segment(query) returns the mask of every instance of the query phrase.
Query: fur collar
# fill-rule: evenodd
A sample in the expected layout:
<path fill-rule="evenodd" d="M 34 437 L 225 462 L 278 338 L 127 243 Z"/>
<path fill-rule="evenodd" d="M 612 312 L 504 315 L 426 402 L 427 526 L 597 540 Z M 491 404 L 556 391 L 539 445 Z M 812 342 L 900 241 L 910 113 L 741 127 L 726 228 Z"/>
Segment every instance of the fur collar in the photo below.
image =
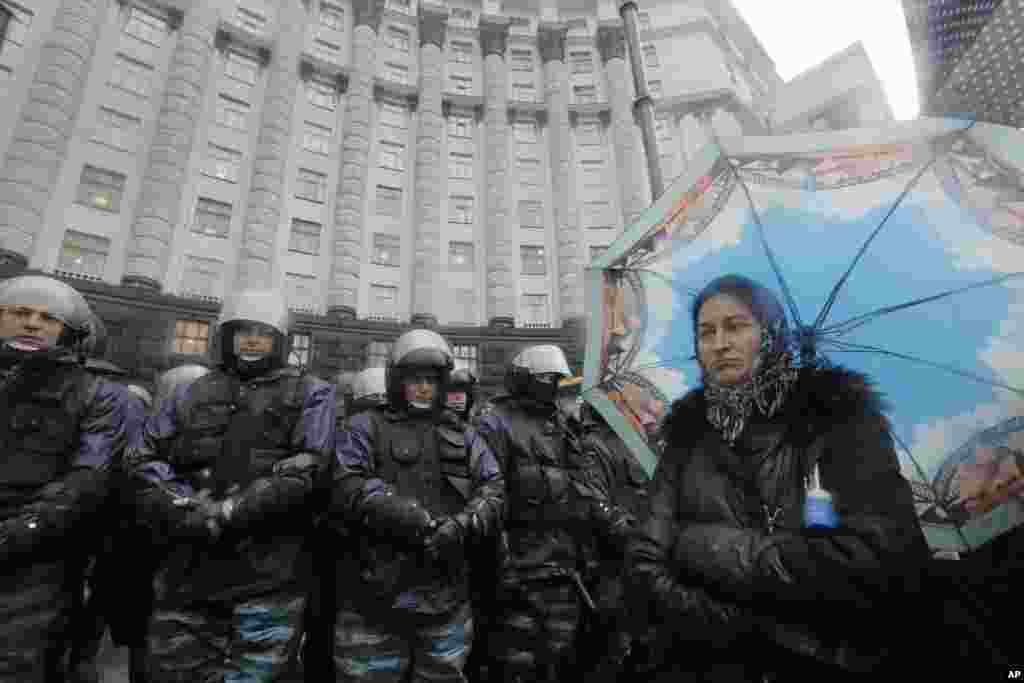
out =
<path fill-rule="evenodd" d="M 839 424 L 862 417 L 875 416 L 885 419 L 883 414 L 887 407 L 882 395 L 866 375 L 840 367 L 802 369 L 790 396 L 776 419 L 786 420 L 798 427 L 797 439 L 806 444 L 822 433 Z M 697 388 L 673 403 L 662 427 L 667 447 L 678 447 L 692 443 L 695 437 L 713 427 L 707 422 L 703 388 Z"/>

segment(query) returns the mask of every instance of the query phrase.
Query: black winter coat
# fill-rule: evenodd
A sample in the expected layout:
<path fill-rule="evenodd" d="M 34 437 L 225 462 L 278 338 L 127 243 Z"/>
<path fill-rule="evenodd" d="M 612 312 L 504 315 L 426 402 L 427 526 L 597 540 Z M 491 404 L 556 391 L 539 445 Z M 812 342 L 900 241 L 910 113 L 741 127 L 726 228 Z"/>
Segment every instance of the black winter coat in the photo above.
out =
<path fill-rule="evenodd" d="M 657 617 L 676 641 L 699 641 L 701 647 L 673 647 L 663 667 L 677 671 L 720 672 L 723 680 L 761 680 L 766 673 L 881 671 L 907 646 L 894 640 L 911 617 L 911 603 L 917 599 L 928 550 L 917 520 L 909 486 L 901 473 L 880 398 L 863 375 L 838 368 L 803 370 L 784 408 L 773 420 L 753 417 L 732 448 L 707 421 L 703 391 L 698 389 L 674 403 L 664 425 L 666 448 L 651 485 L 651 514 L 628 549 L 632 582 L 657 609 Z M 832 493 L 841 524 L 835 529 L 804 529 L 802 521 L 806 476 L 817 462 L 824 487 Z"/>

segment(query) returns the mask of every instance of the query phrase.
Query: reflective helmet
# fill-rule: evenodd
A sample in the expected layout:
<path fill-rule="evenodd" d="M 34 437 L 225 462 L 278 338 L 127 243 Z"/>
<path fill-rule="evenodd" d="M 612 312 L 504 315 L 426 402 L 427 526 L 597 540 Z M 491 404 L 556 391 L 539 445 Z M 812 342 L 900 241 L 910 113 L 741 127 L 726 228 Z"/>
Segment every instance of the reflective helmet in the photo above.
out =
<path fill-rule="evenodd" d="M 43 352 L 19 351 L 9 347 L 6 339 L 0 339 L 5 355 L 25 359 L 36 354 L 51 355 L 62 355 L 71 350 L 81 351 L 91 332 L 90 319 L 94 316 L 84 297 L 70 285 L 51 277 L 43 275 L 23 275 L 0 282 L 0 310 L 10 306 L 36 306 L 45 308 L 47 313 L 63 323 L 64 328 L 57 341 L 57 348 Z"/>
<path fill-rule="evenodd" d="M 147 411 L 153 410 L 154 401 L 150 392 L 143 387 L 136 384 L 127 384 L 126 387 L 127 391 L 140 399 L 145 406 Z"/>
<path fill-rule="evenodd" d="M 356 375 L 352 382 L 352 404 L 350 410 L 352 415 L 387 403 L 387 372 L 385 367 L 373 367 L 364 370 Z"/>
<path fill-rule="evenodd" d="M 283 296 L 277 290 L 243 290 L 225 300 L 213 339 L 213 361 L 251 377 L 285 366 L 287 360 L 288 331 L 290 326 L 290 314 Z M 255 325 L 259 331 L 273 338 L 273 347 L 269 353 L 252 354 L 241 356 L 235 352 L 234 341 L 239 330 Z"/>
<path fill-rule="evenodd" d="M 155 402 L 157 407 L 161 406 L 166 400 L 173 396 L 178 387 L 184 384 L 189 384 L 210 372 L 209 368 L 196 364 L 185 364 L 170 369 L 162 373 L 157 377 Z"/>
<path fill-rule="evenodd" d="M 446 389 L 446 407 L 454 412 L 464 419 L 467 419 L 474 405 L 475 393 L 475 387 L 477 383 L 477 378 L 469 368 L 461 368 L 456 370 L 451 374 Z M 453 400 L 449 396 L 454 393 L 464 394 L 464 398 Z"/>
<path fill-rule="evenodd" d="M 571 373 L 564 353 L 560 347 L 553 345 L 538 345 L 528 347 L 515 356 L 506 371 L 505 382 L 506 390 L 512 395 L 532 399 L 539 402 L 554 404 L 558 394 L 560 380 L 571 377 Z"/>
<path fill-rule="evenodd" d="M 419 370 L 429 369 L 439 371 L 439 384 L 434 408 L 439 409 L 443 404 L 444 391 L 450 374 L 454 367 L 454 356 L 448 343 L 436 332 L 424 329 L 416 329 L 407 332 L 398 338 L 394 344 L 386 370 L 386 377 L 388 400 L 392 407 L 408 408 L 402 389 L 402 382 L 407 375 Z"/>

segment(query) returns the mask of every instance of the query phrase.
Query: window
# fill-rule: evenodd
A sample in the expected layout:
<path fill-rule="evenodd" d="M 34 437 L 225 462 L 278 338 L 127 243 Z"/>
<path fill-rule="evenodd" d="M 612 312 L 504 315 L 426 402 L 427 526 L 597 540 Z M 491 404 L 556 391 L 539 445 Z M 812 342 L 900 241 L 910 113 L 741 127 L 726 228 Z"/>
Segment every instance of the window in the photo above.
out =
<path fill-rule="evenodd" d="M 662 97 L 663 92 L 661 80 L 648 80 L 648 88 L 649 92 L 652 97 Z"/>
<path fill-rule="evenodd" d="M 573 90 L 575 101 L 580 104 L 594 103 L 596 100 L 596 87 L 593 85 L 578 85 L 573 86 Z"/>
<path fill-rule="evenodd" d="M 477 345 L 453 345 L 452 349 L 454 357 L 455 369 L 469 369 L 475 376 L 479 376 L 478 362 L 479 348 Z"/>
<path fill-rule="evenodd" d="M 194 320 L 177 320 L 175 328 L 174 352 L 181 354 L 203 354 L 207 352 L 209 343 L 209 322 Z"/>
<path fill-rule="evenodd" d="M 659 116 L 655 118 L 655 127 L 656 137 L 658 141 L 665 141 L 673 139 L 673 126 L 671 120 L 666 116 Z"/>
<path fill-rule="evenodd" d="M 311 335 L 307 334 L 291 334 L 291 350 L 289 356 L 289 365 L 294 365 L 301 368 L 309 366 L 311 345 Z M 306 309 L 301 307 L 291 306 L 293 310 L 305 311 Z M 303 277 L 290 275 L 287 277 Z"/>
<path fill-rule="evenodd" d="M 602 141 L 602 124 L 598 119 L 586 118 L 581 118 L 576 127 L 579 144 L 587 146 L 600 145 Z"/>
<path fill-rule="evenodd" d="M 297 177 L 297 186 L 295 196 L 299 198 L 318 203 L 324 203 L 326 200 L 327 184 L 327 178 L 325 174 L 309 169 L 299 167 Z"/>
<path fill-rule="evenodd" d="M 604 164 L 602 160 L 583 160 L 581 166 L 584 187 L 603 187 L 603 176 Z"/>
<path fill-rule="evenodd" d="M 449 177 L 455 179 L 471 179 L 473 176 L 473 159 L 471 154 L 459 153 L 450 153 L 449 158 Z"/>
<path fill-rule="evenodd" d="M 303 135 L 303 147 L 308 151 L 325 156 L 329 155 L 332 133 L 331 129 L 306 120 Z"/>
<path fill-rule="evenodd" d="M 456 224 L 472 224 L 474 220 L 474 198 L 471 196 L 462 196 L 454 195 L 449 198 L 449 223 Z"/>
<path fill-rule="evenodd" d="M 468 116 L 451 114 L 448 119 L 448 134 L 453 137 L 466 138 L 472 137 L 473 127 L 473 119 Z"/>
<path fill-rule="evenodd" d="M 473 18 L 473 14 L 472 10 L 461 8 L 452 8 L 450 14 L 451 18 L 461 22 L 472 22 Z"/>
<path fill-rule="evenodd" d="M 471 43 L 456 41 L 451 41 L 449 48 L 450 61 L 456 63 L 473 64 L 473 44 Z"/>
<path fill-rule="evenodd" d="M 403 106 L 387 103 L 381 105 L 379 117 L 381 125 L 388 126 L 397 130 L 406 130 L 408 126 L 407 117 L 407 111 Z"/>
<path fill-rule="evenodd" d="M 372 341 L 367 346 L 366 368 L 384 367 L 388 364 L 393 346 L 393 342 Z M 375 290 L 395 290 L 395 299 L 397 299 L 397 288 L 374 285 L 371 288 L 371 299 L 375 301 L 375 295 L 379 294 L 386 297 L 389 292 L 379 292 Z"/>
<path fill-rule="evenodd" d="M 290 309 L 312 313 L 316 311 L 319 298 L 317 281 L 314 276 L 294 273 L 286 273 L 285 277 L 287 301 Z M 308 339 L 305 348 L 308 352 Z M 293 339 L 293 350 L 295 345 Z"/>
<path fill-rule="evenodd" d="M 126 177 L 122 174 L 86 165 L 82 171 L 75 202 L 113 213 L 118 213 L 124 189 Z"/>
<path fill-rule="evenodd" d="M 532 102 L 536 100 L 536 86 L 532 83 L 513 83 L 513 99 L 519 101 L 528 102 Z"/>
<path fill-rule="evenodd" d="M 376 190 L 375 204 L 376 206 L 375 211 L 377 215 L 387 216 L 398 218 L 402 216 L 402 189 L 397 187 L 392 187 L 381 185 L 377 185 Z"/>
<path fill-rule="evenodd" d="M 457 322 L 471 325 L 476 323 L 477 318 L 476 313 L 476 292 L 471 288 L 454 289 L 454 294 Z"/>
<path fill-rule="evenodd" d="M 372 260 L 374 264 L 389 266 L 400 266 L 400 236 L 387 233 L 373 233 L 373 256 Z"/>
<path fill-rule="evenodd" d="M 532 52 L 528 50 L 512 50 L 511 54 L 512 70 L 522 72 L 534 72 L 534 62 Z"/>
<path fill-rule="evenodd" d="M 526 143 L 536 143 L 538 140 L 538 130 L 536 121 L 530 120 L 518 120 L 513 123 L 513 132 L 514 138 L 517 142 Z"/>
<path fill-rule="evenodd" d="M 235 99 L 225 95 L 219 95 L 216 117 L 217 123 L 226 127 L 242 131 L 246 130 L 248 117 L 251 108 L 249 104 L 240 100 Z"/>
<path fill-rule="evenodd" d="M 656 47 L 651 44 L 647 44 L 642 48 L 646 65 L 650 68 L 656 68 L 660 66 L 659 60 Z"/>
<path fill-rule="evenodd" d="M 223 262 L 219 260 L 194 256 L 187 256 L 181 291 L 183 295 L 210 300 L 220 300 L 222 296 L 221 279 L 223 271 Z"/>
<path fill-rule="evenodd" d="M 321 224 L 316 222 L 293 218 L 291 228 L 289 243 L 289 250 L 295 252 L 304 253 L 312 255 L 319 255 Z"/>
<path fill-rule="evenodd" d="M 234 52 L 226 52 L 225 75 L 232 79 L 248 85 L 252 85 L 256 83 L 258 72 L 258 65 L 257 61 L 253 59 Z"/>
<path fill-rule="evenodd" d="M 449 268 L 451 271 L 468 272 L 475 271 L 474 247 L 473 243 L 469 242 L 449 242 Z"/>
<path fill-rule="evenodd" d="M 319 52 L 324 53 L 329 56 L 328 59 L 333 58 L 339 55 L 341 51 L 341 45 L 318 37 L 314 39 L 314 43 Z"/>
<path fill-rule="evenodd" d="M 611 213 L 610 209 L 610 205 L 608 201 L 589 201 L 584 204 L 584 223 L 587 227 L 594 228 L 604 228 L 609 227 Z"/>
<path fill-rule="evenodd" d="M 530 229 L 542 229 L 544 223 L 542 206 L 541 202 L 532 200 L 520 200 L 518 208 L 520 227 Z"/>
<path fill-rule="evenodd" d="M 240 169 L 242 155 L 239 151 L 219 146 L 211 143 L 208 147 L 207 159 L 203 171 L 205 175 L 217 178 L 232 183 L 237 183 Z"/>
<path fill-rule="evenodd" d="M 639 15 L 640 30 L 651 30 L 652 27 L 650 15 L 645 12 L 640 12 Z"/>
<path fill-rule="evenodd" d="M 64 272 L 93 279 L 102 279 L 110 246 L 110 239 L 98 236 L 71 230 L 66 230 L 63 240 L 57 268 Z"/>
<path fill-rule="evenodd" d="M 387 321 L 397 321 L 398 299 L 398 287 L 389 285 L 370 285 L 370 318 Z M 384 356 L 384 366 L 391 351 L 391 343 L 387 347 L 388 356 Z M 381 367 L 380 364 L 373 367 Z"/>
<path fill-rule="evenodd" d="M 159 46 L 163 41 L 166 30 L 166 24 L 164 20 L 143 11 L 136 7 L 132 7 L 124 31 L 128 35 L 148 44 Z"/>
<path fill-rule="evenodd" d="M 544 248 L 540 246 L 532 246 L 524 245 L 520 247 L 521 257 L 522 275 L 546 275 L 546 263 L 544 253 Z"/>
<path fill-rule="evenodd" d="M 472 91 L 472 78 L 467 76 L 451 75 L 450 79 L 453 85 L 455 93 L 468 93 Z"/>
<path fill-rule="evenodd" d="M 570 60 L 573 74 L 589 74 L 593 73 L 593 60 L 591 51 L 576 51 L 570 53 Z"/>
<path fill-rule="evenodd" d="M 389 47 L 404 52 L 410 52 L 410 37 L 407 31 L 390 26 L 385 35 L 385 44 Z"/>
<path fill-rule="evenodd" d="M 307 94 L 307 99 L 312 105 L 328 111 L 334 111 L 337 103 L 337 94 L 335 88 L 331 85 L 315 79 L 309 79 L 306 84 Z"/>
<path fill-rule="evenodd" d="M 340 7 L 324 3 L 320 3 L 319 22 L 323 27 L 341 32 L 345 30 L 344 17 L 344 10 Z"/>
<path fill-rule="evenodd" d="M 529 29 L 531 26 L 531 20 L 527 17 L 512 16 L 510 19 L 510 27 L 523 29 L 521 28 Z"/>
<path fill-rule="evenodd" d="M 390 170 L 401 171 L 405 171 L 404 158 L 404 145 L 386 141 L 381 141 L 379 152 L 379 167 Z"/>
<path fill-rule="evenodd" d="M 193 223 L 192 231 L 198 233 L 214 237 L 225 238 L 229 235 L 232 209 L 231 204 L 217 201 L 209 198 L 200 197 L 197 202 Z"/>
<path fill-rule="evenodd" d="M 391 7 L 406 11 L 410 10 L 411 0 L 389 0 L 388 6 Z"/>
<path fill-rule="evenodd" d="M 116 54 L 109 83 L 112 86 L 143 98 L 149 98 L 151 94 L 153 68 L 149 65 L 121 54 Z"/>
<path fill-rule="evenodd" d="M 524 294 L 521 300 L 521 309 L 520 313 L 522 322 L 525 327 L 546 327 L 550 325 L 550 320 L 548 310 L 548 300 L 546 294 Z"/>
<path fill-rule="evenodd" d="M 101 107 L 98 112 L 96 129 L 93 140 L 97 141 L 117 149 L 134 152 L 138 142 L 138 135 L 141 125 L 141 120 L 137 118 L 108 107 Z"/>
<path fill-rule="evenodd" d="M 587 31 L 587 22 L 585 18 L 576 18 L 568 21 L 568 30 L 572 32 Z"/>
<path fill-rule="evenodd" d="M 519 158 L 517 161 L 517 167 L 519 175 L 520 183 L 524 185 L 537 186 L 542 184 L 540 161 L 538 159 L 524 158 Z"/>
<path fill-rule="evenodd" d="M 397 83 L 406 84 L 409 82 L 409 67 L 404 65 L 389 62 L 385 64 L 385 73 L 388 79 Z"/>
<path fill-rule="evenodd" d="M 592 262 L 601 257 L 608 251 L 609 247 L 606 245 L 602 246 L 591 246 L 589 249 L 589 255 Z"/>
<path fill-rule="evenodd" d="M 255 33 L 262 33 L 265 29 L 267 21 L 266 16 L 260 12 L 243 6 L 238 6 L 237 11 L 238 20 L 244 28 Z"/>

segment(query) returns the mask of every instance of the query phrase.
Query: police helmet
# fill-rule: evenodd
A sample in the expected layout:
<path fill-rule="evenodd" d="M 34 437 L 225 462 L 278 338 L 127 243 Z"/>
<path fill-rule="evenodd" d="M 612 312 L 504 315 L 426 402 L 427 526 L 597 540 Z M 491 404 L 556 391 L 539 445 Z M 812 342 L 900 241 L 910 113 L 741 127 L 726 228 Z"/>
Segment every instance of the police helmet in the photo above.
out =
<path fill-rule="evenodd" d="M 141 386 L 136 384 L 126 384 L 126 388 L 129 393 L 135 396 L 142 401 L 147 411 L 152 410 L 154 405 L 154 399 L 148 390 Z"/>
<path fill-rule="evenodd" d="M 471 412 L 473 408 L 475 397 L 475 387 L 477 383 L 477 379 L 474 373 L 468 368 L 461 368 L 452 372 L 445 390 L 446 394 L 460 392 L 465 393 L 465 403 L 454 403 L 446 400 L 446 404 L 449 409 L 453 410 L 465 419 Z"/>
<path fill-rule="evenodd" d="M 57 279 L 43 275 L 23 275 L 8 279 L 0 284 L 0 309 L 15 306 L 29 306 L 45 308 L 48 314 L 63 323 L 63 329 L 57 340 L 57 348 L 46 352 L 25 352 L 16 350 L 10 347 L 7 339 L 0 339 L 0 343 L 4 348 L 5 354 L 27 357 L 36 353 L 54 353 L 61 354 L 71 350 L 82 351 L 91 333 L 90 319 L 94 316 L 91 309 L 83 296 L 71 286 Z"/>
<path fill-rule="evenodd" d="M 387 403 L 387 372 L 385 367 L 374 367 L 363 370 L 352 379 L 352 402 L 350 414 L 355 414 Z"/>
<path fill-rule="evenodd" d="M 249 289 L 240 291 L 226 300 L 217 323 L 212 354 L 215 362 L 248 375 L 258 375 L 286 365 L 288 354 L 288 333 L 290 326 L 290 314 L 283 296 L 277 290 L 263 290 Z M 273 339 L 272 350 L 267 353 L 239 355 L 235 351 L 234 343 L 237 333 L 248 328 L 255 328 L 258 334 L 265 334 Z"/>
<path fill-rule="evenodd" d="M 558 394 L 560 380 L 569 378 L 572 374 L 563 351 L 560 347 L 553 345 L 535 345 L 524 349 L 514 357 L 506 371 L 505 382 L 506 390 L 513 395 L 531 399 L 544 403 L 554 403 Z"/>
<path fill-rule="evenodd" d="M 407 332 L 398 338 L 394 344 L 386 370 L 386 380 L 388 400 L 393 407 L 408 408 L 402 389 L 402 382 L 407 375 L 419 370 L 430 369 L 439 371 L 439 385 L 435 400 L 435 408 L 440 408 L 443 404 L 445 388 L 454 366 L 454 356 L 448 343 L 436 332 L 424 329 L 416 329 Z"/>
<path fill-rule="evenodd" d="M 196 364 L 185 364 L 170 369 L 160 374 L 157 378 L 155 403 L 157 407 L 174 395 L 178 387 L 184 384 L 190 384 L 199 378 L 211 372 L 207 367 Z"/>

